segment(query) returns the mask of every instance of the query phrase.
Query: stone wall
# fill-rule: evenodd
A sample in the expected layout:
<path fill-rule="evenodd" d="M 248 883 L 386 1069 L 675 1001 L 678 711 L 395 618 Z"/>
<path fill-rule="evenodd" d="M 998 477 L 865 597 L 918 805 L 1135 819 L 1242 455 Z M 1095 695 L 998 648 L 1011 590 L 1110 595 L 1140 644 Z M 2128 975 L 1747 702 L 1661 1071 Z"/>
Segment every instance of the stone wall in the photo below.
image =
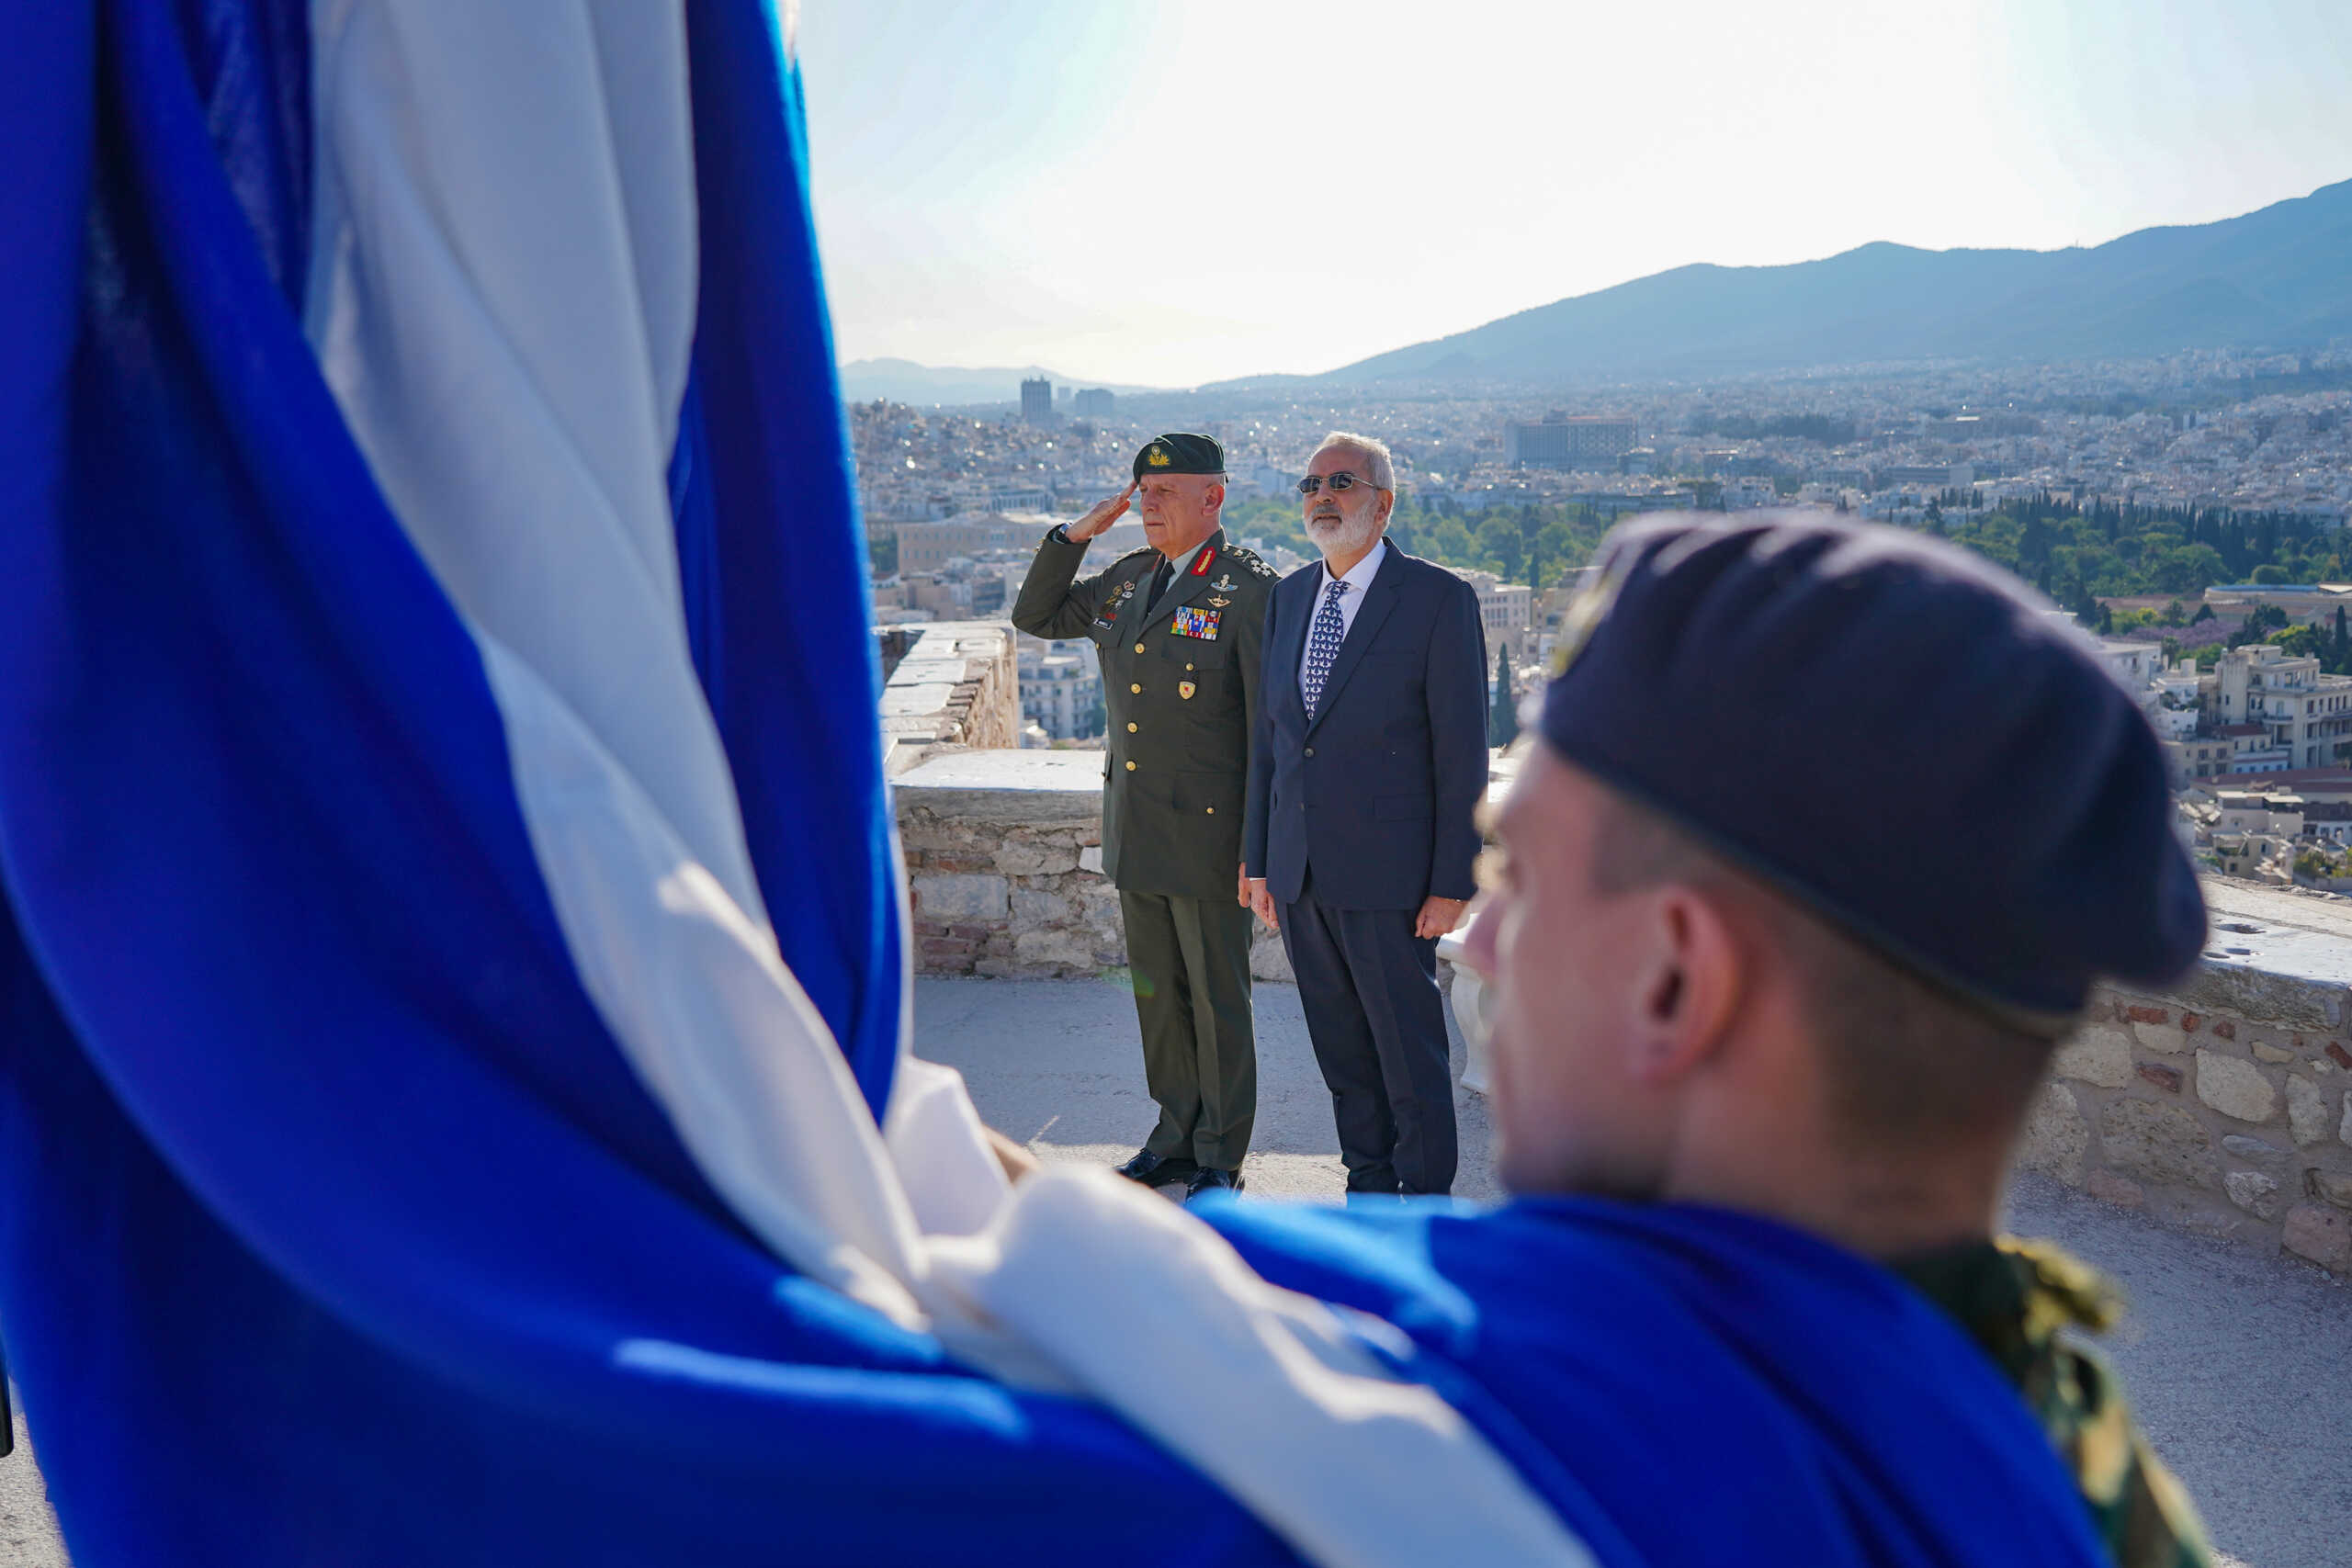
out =
<path fill-rule="evenodd" d="M 2166 996 L 2103 989 L 2080 1031 L 2064 1045 L 2021 1143 L 2018 1161 L 2105 1200 L 2208 1235 L 2231 1237 L 2341 1271 L 2352 1267 L 2352 1022 L 2346 989 L 2352 964 L 2352 904 L 2219 880 L 2207 884 L 2214 925 L 2206 962 L 2185 985 Z"/>
<path fill-rule="evenodd" d="M 894 780 L 897 815 L 910 884 L 917 968 L 930 974 L 1067 978 L 1099 975 L 1126 965 L 1117 892 L 1102 874 L 1101 829 L 1103 753 L 1044 750 L 956 751 L 935 757 Z M 1261 930 L 1251 961 L 1259 979 L 1291 978 L 1278 938 Z"/>
<path fill-rule="evenodd" d="M 1021 727 L 1017 664 L 1012 629 L 1007 622 L 951 622 L 877 628 L 887 674 L 880 708 L 886 775 L 899 775 L 942 753 L 962 750 L 1017 747 Z"/>

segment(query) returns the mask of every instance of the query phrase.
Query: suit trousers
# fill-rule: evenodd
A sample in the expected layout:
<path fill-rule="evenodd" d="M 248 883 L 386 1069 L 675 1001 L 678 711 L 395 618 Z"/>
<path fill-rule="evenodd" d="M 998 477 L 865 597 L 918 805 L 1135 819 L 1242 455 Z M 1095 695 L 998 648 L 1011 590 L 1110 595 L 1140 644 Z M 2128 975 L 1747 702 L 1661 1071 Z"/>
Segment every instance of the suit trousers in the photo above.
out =
<path fill-rule="evenodd" d="M 1237 1171 L 1244 1162 L 1255 1122 L 1256 1066 L 1249 958 L 1252 916 L 1230 896 L 1206 898 L 1122 892 L 1121 905 L 1149 1092 L 1160 1110 L 1159 1121 L 1144 1146 L 1155 1156 L 1193 1159 L 1202 1166 Z"/>
<path fill-rule="evenodd" d="M 1442 999 L 1436 984 L 1436 942 L 1414 936 L 1415 910 L 1329 908 L 1317 899 L 1311 867 L 1298 900 L 1280 907 L 1281 932 L 1295 973 L 1316 1057 L 1332 1099 L 1349 1192 L 1446 1194 L 1457 1171 L 1458 1143 Z"/>

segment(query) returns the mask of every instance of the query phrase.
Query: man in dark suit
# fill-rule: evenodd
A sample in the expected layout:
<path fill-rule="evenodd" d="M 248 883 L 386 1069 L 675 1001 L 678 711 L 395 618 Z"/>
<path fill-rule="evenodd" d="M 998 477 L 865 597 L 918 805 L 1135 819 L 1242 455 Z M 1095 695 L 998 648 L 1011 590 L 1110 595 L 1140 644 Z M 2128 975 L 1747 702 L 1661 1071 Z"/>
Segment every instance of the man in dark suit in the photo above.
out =
<path fill-rule="evenodd" d="M 1385 446 L 1371 438 L 1334 433 L 1318 448 L 1301 484 L 1305 527 L 1325 559 L 1280 581 L 1269 607 L 1257 739 L 1251 748 L 1247 862 L 1253 908 L 1282 933 L 1297 981 L 1317 1062 L 1332 1096 L 1350 1194 L 1442 1194 L 1449 1190 L 1459 1156 L 1442 1005 L 1436 985 L 1436 940 L 1455 926 L 1474 891 L 1473 863 L 1482 842 L 1473 818 L 1487 784 L 1485 637 L 1476 591 L 1449 571 L 1396 550 L 1383 537 L 1395 502 L 1393 467 Z"/>

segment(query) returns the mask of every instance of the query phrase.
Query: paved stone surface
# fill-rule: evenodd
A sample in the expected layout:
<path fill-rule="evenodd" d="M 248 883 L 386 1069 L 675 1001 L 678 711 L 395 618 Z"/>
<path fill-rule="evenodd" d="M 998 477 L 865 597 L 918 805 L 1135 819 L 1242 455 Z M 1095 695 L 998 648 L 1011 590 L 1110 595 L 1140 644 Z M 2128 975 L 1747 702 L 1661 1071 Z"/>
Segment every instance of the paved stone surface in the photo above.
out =
<path fill-rule="evenodd" d="M 2154 1439 L 2199 1500 L 2227 1568 L 2340 1568 L 2352 1559 L 2352 1290 L 2314 1269 L 2178 1230 L 2025 1172 L 2012 1189 L 2007 1224 L 2019 1234 L 2051 1237 L 2105 1269 L 2126 1288 L 2132 1315 L 2106 1343 Z M 1115 1161 L 1133 1152 L 1151 1125 L 1130 998 L 1115 982 L 918 980 L 916 985 L 917 1050 L 964 1071 L 983 1116 L 1048 1159 Z M 1343 1184 L 1326 1092 L 1316 1071 L 1295 988 L 1262 985 L 1257 990 L 1261 1117 L 1250 1166 L 1250 1195 L 1337 1201 Z M 1491 1124 L 1481 1098 L 1461 1093 L 1464 1197 L 1493 1199 Z"/>
<path fill-rule="evenodd" d="M 14 1398 L 16 1452 L 0 1460 L 0 1563 L 9 1568 L 66 1568 L 67 1561 L 42 1482 L 30 1450 L 21 1403 Z"/>

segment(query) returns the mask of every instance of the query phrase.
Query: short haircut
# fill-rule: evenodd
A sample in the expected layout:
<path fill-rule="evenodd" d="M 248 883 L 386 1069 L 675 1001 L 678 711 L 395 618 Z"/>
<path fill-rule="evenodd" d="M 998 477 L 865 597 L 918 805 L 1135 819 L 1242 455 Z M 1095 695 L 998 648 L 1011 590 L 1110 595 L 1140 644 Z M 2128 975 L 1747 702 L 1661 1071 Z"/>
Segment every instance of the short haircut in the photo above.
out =
<path fill-rule="evenodd" d="M 1396 490 L 1392 453 L 1386 445 L 1376 438 L 1346 432 L 1333 432 L 1326 435 L 1310 458 L 1310 462 L 1325 451 L 1336 447 L 1356 451 L 1364 456 L 1369 471 L 1364 477 L 1378 489 L 1394 493 Z"/>
<path fill-rule="evenodd" d="M 1611 788 L 1593 853 L 1594 890 L 1611 896 L 1672 882 L 1715 895 L 1791 968 L 1825 1064 L 1833 1118 L 1864 1145 L 1928 1145 L 1958 1134 L 2015 1131 L 2041 1079 L 2056 1043 L 2007 1022 L 1884 955 L 1787 894 L 1739 868 L 1668 816 Z"/>

